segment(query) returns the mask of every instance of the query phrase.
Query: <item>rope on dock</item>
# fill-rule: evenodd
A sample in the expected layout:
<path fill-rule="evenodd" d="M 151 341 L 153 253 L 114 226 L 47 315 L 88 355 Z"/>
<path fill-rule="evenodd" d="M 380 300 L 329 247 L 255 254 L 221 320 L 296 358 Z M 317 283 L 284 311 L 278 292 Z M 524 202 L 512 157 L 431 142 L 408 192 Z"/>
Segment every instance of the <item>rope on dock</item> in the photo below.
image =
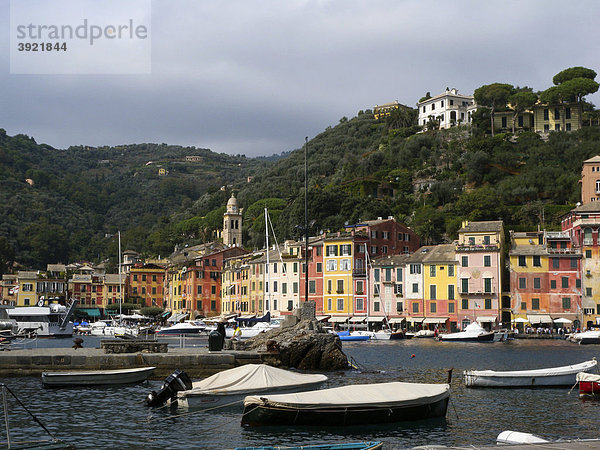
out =
<path fill-rule="evenodd" d="M 205 413 L 214 410 L 231 406 L 243 402 L 244 399 L 222 405 L 218 405 L 210 408 L 204 408 L 194 411 L 190 411 L 178 414 L 171 415 L 166 417 L 148 417 L 144 422 L 148 423 L 156 420 L 160 420 L 164 419 L 166 420 L 185 416 L 192 415 L 200 413 Z M 165 407 L 171 405 L 162 405 L 159 409 Z"/>

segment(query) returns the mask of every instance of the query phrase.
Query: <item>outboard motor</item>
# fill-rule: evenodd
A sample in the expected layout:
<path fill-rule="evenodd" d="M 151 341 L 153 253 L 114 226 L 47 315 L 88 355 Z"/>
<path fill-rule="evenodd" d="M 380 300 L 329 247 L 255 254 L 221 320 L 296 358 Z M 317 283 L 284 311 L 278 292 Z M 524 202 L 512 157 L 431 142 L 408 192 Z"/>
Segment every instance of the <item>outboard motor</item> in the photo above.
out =
<path fill-rule="evenodd" d="M 192 382 L 188 375 L 183 370 L 176 370 L 175 372 L 166 378 L 158 392 L 152 391 L 148 395 L 146 399 L 146 406 L 163 406 L 169 399 L 174 400 L 177 392 L 192 389 Z"/>

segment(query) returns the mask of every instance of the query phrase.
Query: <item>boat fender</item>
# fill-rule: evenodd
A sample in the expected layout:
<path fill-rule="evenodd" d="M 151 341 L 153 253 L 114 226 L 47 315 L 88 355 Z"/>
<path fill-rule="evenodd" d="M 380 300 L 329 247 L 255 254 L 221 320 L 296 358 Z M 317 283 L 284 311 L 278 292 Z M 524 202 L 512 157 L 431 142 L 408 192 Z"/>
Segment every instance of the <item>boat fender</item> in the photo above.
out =
<path fill-rule="evenodd" d="M 174 400 L 176 396 L 177 392 L 192 389 L 192 382 L 188 375 L 183 370 L 176 370 L 175 372 L 166 378 L 158 392 L 152 391 L 146 396 L 146 406 L 162 406 L 169 400 Z"/>

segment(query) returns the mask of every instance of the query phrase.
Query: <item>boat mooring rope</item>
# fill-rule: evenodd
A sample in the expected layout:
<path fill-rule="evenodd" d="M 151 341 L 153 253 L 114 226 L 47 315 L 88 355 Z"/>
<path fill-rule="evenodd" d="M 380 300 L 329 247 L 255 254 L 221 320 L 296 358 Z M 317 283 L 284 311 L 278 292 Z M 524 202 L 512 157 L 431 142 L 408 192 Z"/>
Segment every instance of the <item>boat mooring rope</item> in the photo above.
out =
<path fill-rule="evenodd" d="M 244 399 L 222 405 L 218 405 L 210 408 L 204 408 L 193 411 L 184 412 L 179 414 L 172 415 L 165 417 L 148 417 L 144 422 L 148 423 L 157 420 L 166 420 L 185 416 L 204 413 L 214 410 L 231 406 L 243 402 Z M 166 407 L 171 405 L 164 405 L 157 409 Z"/>

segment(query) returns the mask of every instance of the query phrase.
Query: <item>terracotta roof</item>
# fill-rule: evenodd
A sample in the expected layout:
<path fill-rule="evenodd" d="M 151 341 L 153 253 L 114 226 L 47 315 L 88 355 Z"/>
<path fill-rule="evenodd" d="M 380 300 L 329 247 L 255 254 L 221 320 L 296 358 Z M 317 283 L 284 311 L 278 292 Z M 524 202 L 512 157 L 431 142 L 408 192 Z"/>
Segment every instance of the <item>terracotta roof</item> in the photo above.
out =
<path fill-rule="evenodd" d="M 591 202 L 582 205 L 571 210 L 571 212 L 579 213 L 594 212 L 600 212 L 600 202 Z"/>
<path fill-rule="evenodd" d="M 600 155 L 597 155 L 589 159 L 584 161 L 584 163 L 600 163 Z"/>
<path fill-rule="evenodd" d="M 499 220 L 500 221 L 488 221 L 472 222 L 468 222 L 467 225 L 459 229 L 459 233 L 462 232 L 498 232 L 502 230 L 503 226 L 503 221 Z"/>

